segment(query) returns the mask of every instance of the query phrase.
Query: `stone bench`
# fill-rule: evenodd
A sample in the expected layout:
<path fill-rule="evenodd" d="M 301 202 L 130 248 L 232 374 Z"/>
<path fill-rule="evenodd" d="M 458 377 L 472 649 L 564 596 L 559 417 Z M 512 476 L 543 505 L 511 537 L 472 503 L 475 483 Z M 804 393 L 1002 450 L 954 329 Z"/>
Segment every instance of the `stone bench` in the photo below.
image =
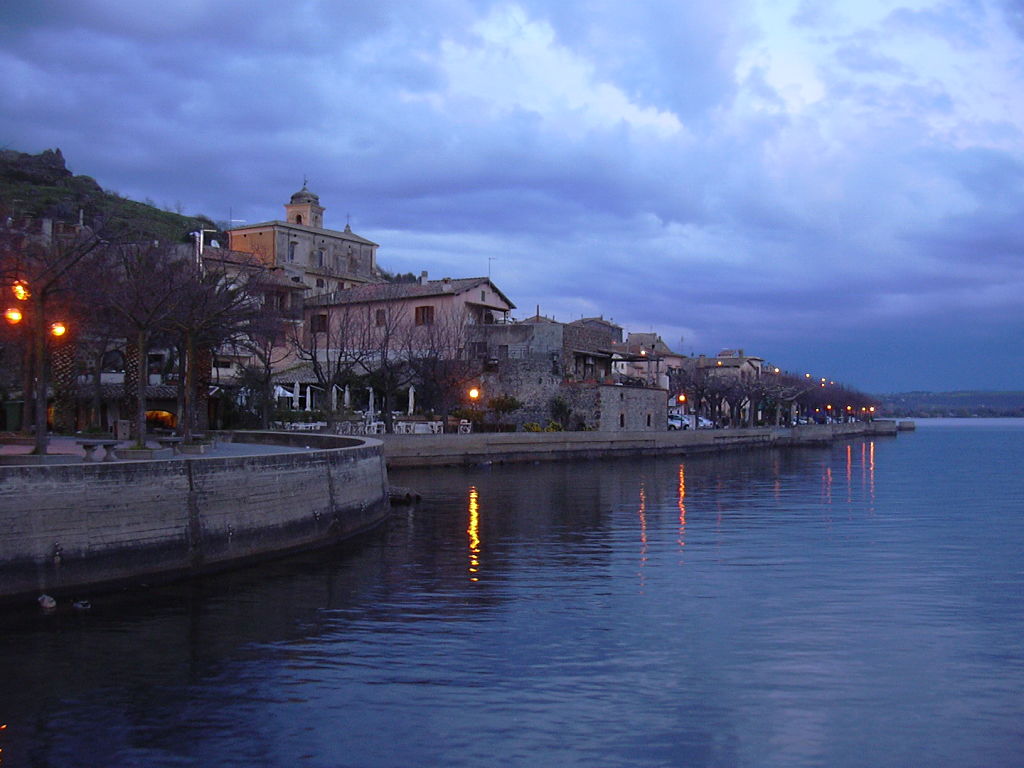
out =
<path fill-rule="evenodd" d="M 180 451 L 180 447 L 183 442 L 184 438 L 177 436 L 155 436 L 154 438 L 159 445 L 163 448 L 170 448 L 172 451 L 172 455 L 177 455 Z"/>
<path fill-rule="evenodd" d="M 115 450 L 120 441 L 114 439 L 80 439 L 75 441 L 83 450 L 85 454 L 84 461 L 95 461 L 94 454 L 96 449 L 100 447 L 104 448 L 104 455 L 102 461 L 112 461 L 116 460 Z"/>

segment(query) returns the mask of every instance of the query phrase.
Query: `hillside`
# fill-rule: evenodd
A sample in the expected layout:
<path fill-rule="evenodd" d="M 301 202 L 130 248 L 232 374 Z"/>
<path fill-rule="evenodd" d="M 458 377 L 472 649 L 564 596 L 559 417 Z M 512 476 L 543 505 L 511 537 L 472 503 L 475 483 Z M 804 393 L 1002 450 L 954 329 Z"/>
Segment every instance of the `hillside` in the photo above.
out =
<path fill-rule="evenodd" d="M 1004 391 L 957 391 L 953 392 L 915 392 L 890 394 L 881 396 L 881 409 L 886 416 L 903 417 L 1024 417 L 1024 392 Z"/>
<path fill-rule="evenodd" d="M 67 168 L 61 150 L 55 149 L 32 155 L 11 150 L 0 150 L 0 213 L 15 219 L 44 217 L 70 222 L 78 221 L 80 210 L 86 224 L 102 230 L 108 239 L 156 239 L 166 241 L 183 241 L 188 239 L 187 233 L 200 229 L 218 229 L 206 216 L 186 216 L 163 210 L 151 205 L 134 201 L 106 191 L 90 176 L 72 174 Z"/>

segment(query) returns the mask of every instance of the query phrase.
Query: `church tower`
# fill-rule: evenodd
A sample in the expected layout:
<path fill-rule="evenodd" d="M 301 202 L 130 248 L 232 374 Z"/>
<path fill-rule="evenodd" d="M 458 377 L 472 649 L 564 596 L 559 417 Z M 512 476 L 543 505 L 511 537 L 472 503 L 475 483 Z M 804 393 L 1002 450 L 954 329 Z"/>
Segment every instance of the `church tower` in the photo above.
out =
<path fill-rule="evenodd" d="M 319 205 L 319 196 L 309 191 L 305 183 L 303 188 L 291 196 L 290 203 L 285 205 L 287 222 L 319 229 L 323 229 L 323 213 L 325 209 Z"/>

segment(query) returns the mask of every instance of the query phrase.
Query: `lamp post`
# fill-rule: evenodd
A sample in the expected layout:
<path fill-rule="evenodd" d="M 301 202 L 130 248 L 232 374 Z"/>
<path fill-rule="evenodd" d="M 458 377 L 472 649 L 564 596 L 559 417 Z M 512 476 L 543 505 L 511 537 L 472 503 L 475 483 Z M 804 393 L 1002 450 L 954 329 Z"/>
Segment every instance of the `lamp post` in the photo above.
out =
<path fill-rule="evenodd" d="M 470 427 L 472 422 L 479 418 L 479 413 L 477 410 L 477 403 L 479 402 L 482 392 L 478 386 L 472 386 L 467 392 L 467 396 L 469 400 Z"/>
<path fill-rule="evenodd" d="M 46 453 L 47 441 L 47 336 L 62 340 L 68 332 L 67 323 L 59 320 L 47 323 L 44 310 L 43 296 L 41 292 L 33 291 L 26 280 L 17 280 L 11 286 L 11 293 L 16 303 L 5 310 L 4 316 L 8 323 L 19 326 L 27 318 L 29 342 L 26 346 L 25 365 L 32 370 L 32 375 L 26 379 L 24 412 L 27 416 L 30 397 L 34 392 L 34 416 L 35 444 L 32 453 L 41 455 Z M 23 429 L 27 428 L 27 417 L 22 424 Z"/>

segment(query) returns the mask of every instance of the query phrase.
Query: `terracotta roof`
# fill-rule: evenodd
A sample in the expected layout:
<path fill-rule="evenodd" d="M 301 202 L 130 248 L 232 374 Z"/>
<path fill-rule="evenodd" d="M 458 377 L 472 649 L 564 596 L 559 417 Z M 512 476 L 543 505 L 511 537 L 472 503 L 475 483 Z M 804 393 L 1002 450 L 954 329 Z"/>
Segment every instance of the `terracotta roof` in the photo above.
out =
<path fill-rule="evenodd" d="M 606 325 L 611 328 L 622 329 L 622 326 L 619 325 L 602 317 L 591 317 L 587 318 L 582 318 L 572 321 L 569 325 L 596 324 L 594 323 Z"/>
<path fill-rule="evenodd" d="M 320 384 L 314 372 L 312 365 L 308 363 L 304 363 L 283 371 L 277 372 L 273 374 L 272 379 L 273 383 L 281 385 L 289 384 L 293 384 L 297 381 L 301 384 Z"/>
<path fill-rule="evenodd" d="M 444 280 L 430 280 L 423 283 L 376 283 L 357 286 L 347 289 L 317 296 L 307 300 L 306 306 L 328 306 L 338 304 L 364 303 L 446 295 L 458 295 L 485 284 L 511 308 L 516 306 L 486 277 Z"/>
<path fill-rule="evenodd" d="M 375 242 L 351 232 L 348 228 L 344 231 L 320 228 L 278 220 L 272 220 L 264 222 L 256 223 L 233 228 L 226 231 L 231 232 L 244 232 L 275 227 L 302 231 L 314 234 L 323 234 L 333 237 L 340 238 L 375 246 L 379 246 Z"/>

